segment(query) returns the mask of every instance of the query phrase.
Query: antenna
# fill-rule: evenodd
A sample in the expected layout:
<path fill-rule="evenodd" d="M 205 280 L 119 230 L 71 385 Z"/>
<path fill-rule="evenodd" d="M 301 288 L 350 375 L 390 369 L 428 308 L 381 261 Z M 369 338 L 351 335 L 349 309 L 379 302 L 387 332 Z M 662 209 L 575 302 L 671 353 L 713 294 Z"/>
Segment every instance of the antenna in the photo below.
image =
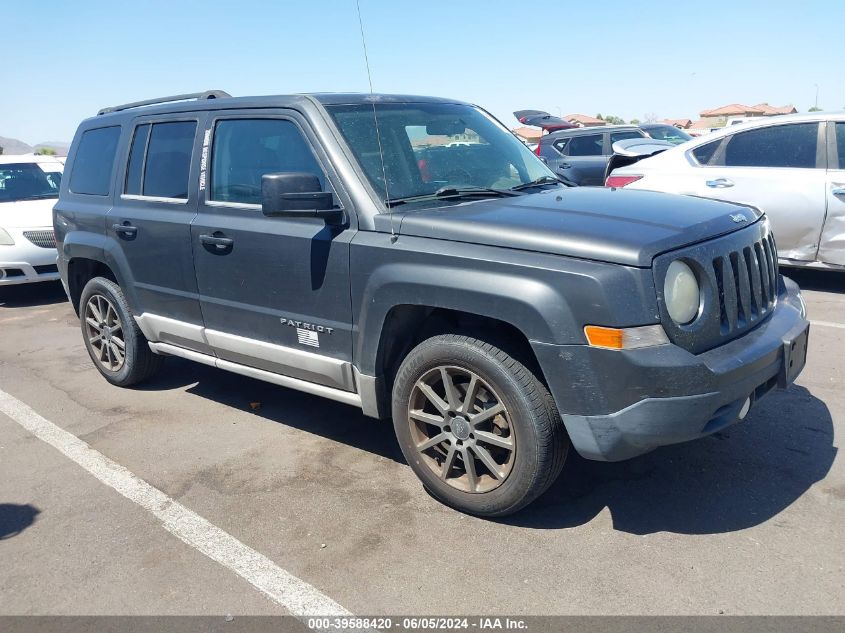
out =
<path fill-rule="evenodd" d="M 395 243 L 396 237 L 392 220 L 392 208 L 390 201 L 384 156 L 375 104 L 374 93 L 366 44 L 363 24 L 360 7 L 360 0 L 356 0 L 356 5 L 362 43 L 373 110 L 373 115 L 382 170 L 385 193 L 385 202 L 388 208 L 388 213 L 390 222 L 391 236 L 391 241 Z"/>

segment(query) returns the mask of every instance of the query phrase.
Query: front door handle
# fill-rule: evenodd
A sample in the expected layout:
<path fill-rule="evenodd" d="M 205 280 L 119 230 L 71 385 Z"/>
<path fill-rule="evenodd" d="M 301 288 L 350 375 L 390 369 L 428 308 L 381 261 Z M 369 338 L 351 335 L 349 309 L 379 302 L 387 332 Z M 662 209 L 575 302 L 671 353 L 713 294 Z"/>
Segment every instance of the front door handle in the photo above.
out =
<path fill-rule="evenodd" d="M 113 224 L 112 228 L 119 236 L 129 238 L 134 238 L 138 231 L 137 227 L 133 226 L 127 221 L 123 223 L 117 223 Z"/>
<path fill-rule="evenodd" d="M 568 163 L 564 162 L 559 164 L 559 168 L 562 169 L 567 169 L 571 167 L 572 166 Z"/>
<path fill-rule="evenodd" d="M 234 240 L 223 236 L 218 231 L 214 235 L 202 234 L 199 237 L 201 243 L 208 246 L 213 246 L 218 250 L 225 250 L 233 246 Z"/>
<path fill-rule="evenodd" d="M 717 178 L 719 179 L 705 181 L 706 186 L 713 188 L 726 188 L 734 186 L 733 181 L 725 178 Z"/>

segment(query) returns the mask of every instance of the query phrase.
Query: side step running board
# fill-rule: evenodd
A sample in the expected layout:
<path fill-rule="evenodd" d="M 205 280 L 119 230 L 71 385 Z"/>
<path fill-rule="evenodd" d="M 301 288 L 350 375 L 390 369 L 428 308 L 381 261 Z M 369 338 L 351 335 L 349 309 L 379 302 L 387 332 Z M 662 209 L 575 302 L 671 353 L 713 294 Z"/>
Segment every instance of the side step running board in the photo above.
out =
<path fill-rule="evenodd" d="M 359 394 L 341 390 L 243 365 L 198 352 L 189 350 L 166 343 L 156 342 L 150 342 L 149 347 L 156 354 L 176 356 L 271 383 L 358 407 L 363 405 Z"/>

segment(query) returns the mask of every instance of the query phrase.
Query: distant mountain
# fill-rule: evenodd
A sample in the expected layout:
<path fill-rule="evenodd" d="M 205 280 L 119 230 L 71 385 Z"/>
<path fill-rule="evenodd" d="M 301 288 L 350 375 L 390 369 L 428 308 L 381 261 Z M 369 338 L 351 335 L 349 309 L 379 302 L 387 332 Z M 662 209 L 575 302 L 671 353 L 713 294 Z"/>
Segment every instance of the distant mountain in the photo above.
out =
<path fill-rule="evenodd" d="M 71 143 L 60 141 L 48 141 L 39 143 L 33 146 L 17 139 L 4 137 L 0 137 L 0 145 L 3 149 L 3 154 L 8 155 L 15 155 L 31 153 L 40 148 L 49 147 L 56 151 L 56 155 L 61 156 L 66 156 Z"/>
<path fill-rule="evenodd" d="M 0 145 L 3 149 L 3 154 L 8 155 L 26 154 L 32 152 L 34 148 L 31 146 L 19 140 L 10 138 L 0 137 Z"/>

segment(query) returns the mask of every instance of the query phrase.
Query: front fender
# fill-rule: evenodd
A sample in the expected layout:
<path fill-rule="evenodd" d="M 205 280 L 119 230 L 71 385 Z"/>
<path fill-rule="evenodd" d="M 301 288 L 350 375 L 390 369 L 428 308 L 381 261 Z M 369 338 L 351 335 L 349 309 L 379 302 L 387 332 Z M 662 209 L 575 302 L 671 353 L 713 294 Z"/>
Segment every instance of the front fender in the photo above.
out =
<path fill-rule="evenodd" d="M 355 364 L 362 373 L 373 376 L 378 374 L 377 357 L 381 333 L 388 314 L 397 305 L 413 305 L 449 309 L 493 318 L 511 324 L 531 341 L 562 345 L 585 344 L 583 326 L 589 324 L 623 327 L 656 323 L 659 318 L 650 270 L 551 255 L 423 238 L 400 237 L 394 244 L 385 234 L 362 232 L 354 239 L 351 251 L 352 295 L 355 324 Z"/>

